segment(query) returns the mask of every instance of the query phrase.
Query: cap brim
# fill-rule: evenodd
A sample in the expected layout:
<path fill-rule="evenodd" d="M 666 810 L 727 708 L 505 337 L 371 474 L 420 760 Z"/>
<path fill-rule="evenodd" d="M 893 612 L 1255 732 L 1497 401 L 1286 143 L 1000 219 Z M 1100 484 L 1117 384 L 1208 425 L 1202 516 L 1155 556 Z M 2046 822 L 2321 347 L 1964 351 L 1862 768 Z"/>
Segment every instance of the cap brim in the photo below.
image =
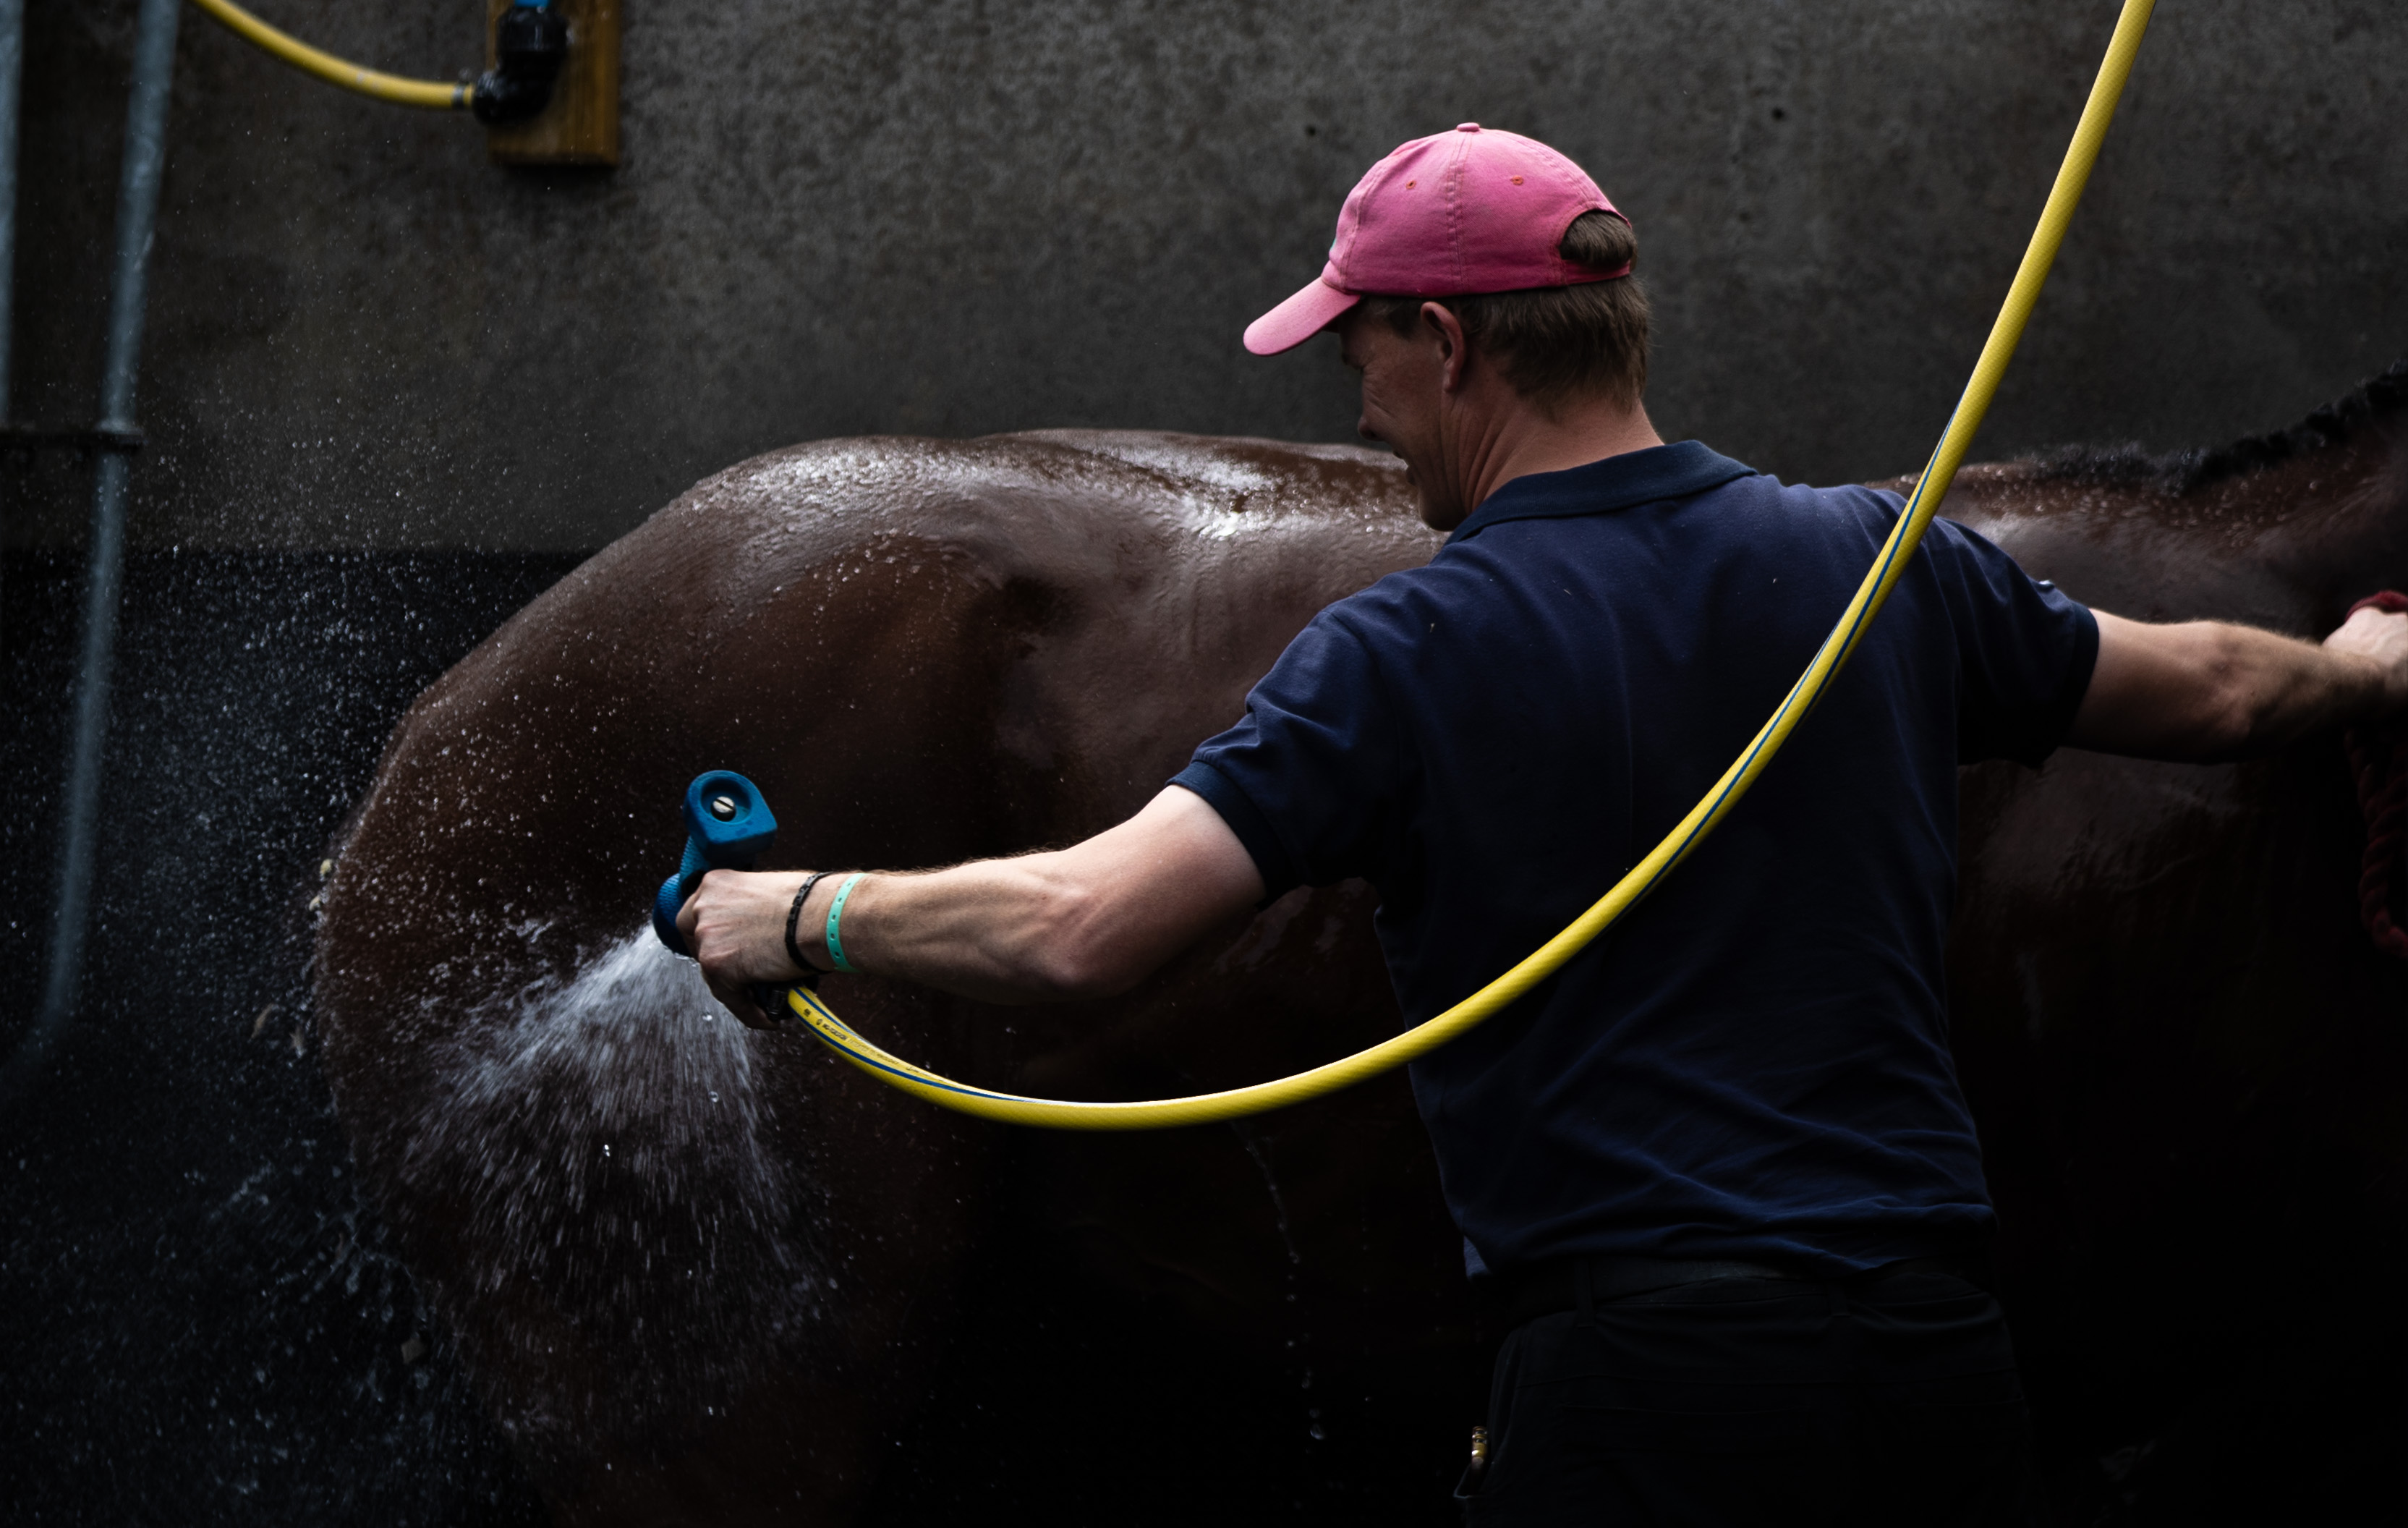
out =
<path fill-rule="evenodd" d="M 1296 347 L 1319 333 L 1361 300 L 1360 295 L 1344 292 L 1316 279 L 1249 325 L 1243 335 L 1246 349 L 1256 355 L 1273 355 Z"/>

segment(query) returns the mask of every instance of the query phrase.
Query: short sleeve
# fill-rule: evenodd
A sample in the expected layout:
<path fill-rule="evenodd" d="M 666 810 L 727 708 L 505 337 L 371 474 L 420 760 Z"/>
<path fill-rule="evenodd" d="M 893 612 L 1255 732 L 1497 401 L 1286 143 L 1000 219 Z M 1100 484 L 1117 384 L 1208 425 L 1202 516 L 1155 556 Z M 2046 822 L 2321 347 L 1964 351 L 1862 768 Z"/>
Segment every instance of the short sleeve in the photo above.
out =
<path fill-rule="evenodd" d="M 1267 901 L 1299 885 L 1324 885 L 1379 872 L 1387 824 L 1392 823 L 1413 764 L 1409 752 L 1398 746 L 1398 730 L 1369 648 L 1333 612 L 1326 611 L 1291 642 L 1268 674 L 1248 694 L 1244 719 L 1199 746 L 1190 764 L 1171 780 L 1203 797 L 1217 810 L 1250 853 L 1266 885 Z"/>
<path fill-rule="evenodd" d="M 2061 743 L 2088 688 L 2099 649 L 2098 624 L 2089 611 L 2045 581 L 2033 580 L 2005 551 L 1959 523 L 1937 519 L 1922 545 L 1930 553 L 1956 638 L 1960 663 L 1958 748 L 1963 764 L 2005 757 L 2035 767 Z"/>

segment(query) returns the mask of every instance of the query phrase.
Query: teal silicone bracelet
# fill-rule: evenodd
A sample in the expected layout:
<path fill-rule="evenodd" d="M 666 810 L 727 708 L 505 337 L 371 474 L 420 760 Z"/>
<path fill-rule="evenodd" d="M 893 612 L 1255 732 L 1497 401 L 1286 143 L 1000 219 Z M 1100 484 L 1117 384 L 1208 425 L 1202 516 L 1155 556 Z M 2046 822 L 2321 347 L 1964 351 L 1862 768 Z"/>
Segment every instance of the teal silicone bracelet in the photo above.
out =
<path fill-rule="evenodd" d="M 842 883 L 832 902 L 826 918 L 824 943 L 836 971 L 852 974 L 856 969 L 846 959 L 839 938 L 839 917 L 848 899 L 867 872 L 854 872 Z"/>

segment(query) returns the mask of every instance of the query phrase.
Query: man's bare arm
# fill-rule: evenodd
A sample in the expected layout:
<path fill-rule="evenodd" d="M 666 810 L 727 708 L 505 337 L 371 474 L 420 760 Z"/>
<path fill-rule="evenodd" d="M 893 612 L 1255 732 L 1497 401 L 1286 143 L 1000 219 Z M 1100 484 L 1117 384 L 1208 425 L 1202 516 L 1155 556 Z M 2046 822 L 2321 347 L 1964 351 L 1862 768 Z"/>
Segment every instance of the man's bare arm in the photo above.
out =
<path fill-rule="evenodd" d="M 1126 822 L 1063 850 L 965 864 L 938 871 L 867 874 L 853 891 L 841 914 L 840 939 L 849 962 L 865 973 L 910 981 L 988 1002 L 1010 1003 L 1109 996 L 1130 987 L 1208 930 L 1259 901 L 1266 888 L 1250 855 L 1211 805 L 1183 787 L 1170 786 Z M 715 994 L 747 1023 L 760 1016 L 744 991 L 756 983 L 791 983 L 800 975 L 785 950 L 783 930 L 802 872 L 710 872 L 679 919 Z M 828 909 L 844 878 L 831 874 L 816 885 L 797 923 L 798 942 L 816 963 L 826 964 L 823 939 Z"/>
<path fill-rule="evenodd" d="M 2408 707 L 2408 616 L 2362 610 L 2319 644 L 2219 621 L 2151 626 L 2096 611 L 2100 645 L 2096 669 L 2067 741 L 2071 746 L 2146 757 L 2195 761 L 2236 759 L 2272 752 L 2309 731 L 2375 718 Z"/>
<path fill-rule="evenodd" d="M 919 872 L 881 872 L 864 877 L 847 901 L 840 931 L 849 961 L 861 970 L 999 1003 L 1096 997 L 1126 990 L 1212 927 L 1257 902 L 1266 889 L 1250 856 L 1213 807 L 1182 787 L 1168 787 L 1129 821 L 1067 849 Z M 2149 626 L 2099 612 L 2100 660 L 2067 742 L 2075 746 L 2167 759 L 2213 760 L 2268 753 L 2311 730 L 2408 710 L 2408 617 L 2362 611 L 2319 645 L 2221 622 Z M 746 989 L 800 977 L 783 944 L 786 918 L 802 872 L 710 872 L 679 920 L 715 993 L 747 1023 L 762 1020 Z M 825 915 L 843 878 L 830 875 L 815 887 L 797 923 L 803 950 L 824 964 Z"/>

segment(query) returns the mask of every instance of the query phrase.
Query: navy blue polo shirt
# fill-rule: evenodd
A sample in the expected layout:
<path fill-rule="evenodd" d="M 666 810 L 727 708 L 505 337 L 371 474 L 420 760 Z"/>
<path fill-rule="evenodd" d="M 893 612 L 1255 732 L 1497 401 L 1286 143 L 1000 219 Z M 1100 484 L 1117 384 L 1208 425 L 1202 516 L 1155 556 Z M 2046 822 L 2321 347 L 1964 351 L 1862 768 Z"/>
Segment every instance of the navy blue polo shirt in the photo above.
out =
<path fill-rule="evenodd" d="M 1948 1049 L 1942 958 L 1956 875 L 1958 765 L 2000 757 L 2036 764 L 2061 741 L 2091 677 L 2099 641 L 2093 617 L 1969 528 L 1938 520 L 1842 675 L 1736 810 L 1654 893 L 1534 992 L 1411 1068 L 1451 1207 L 1477 1260 L 1495 1269 L 1572 1253 L 1786 1261 L 1835 1271 L 1945 1251 L 1986 1232 L 1992 1218 L 1975 1134 Z M 1808 664 L 1902 511 L 1895 494 L 1785 486 L 1693 441 L 1511 481 L 1478 508 L 1427 566 L 1392 575 L 1320 613 L 1248 697 L 1245 719 L 1201 746 L 1175 781 L 1211 801 L 1253 856 L 1270 894 L 1362 876 L 1380 893 L 1376 925 L 1406 1020 L 1429 1019 L 1529 954 L 1596 900 L 1705 793 Z"/>

